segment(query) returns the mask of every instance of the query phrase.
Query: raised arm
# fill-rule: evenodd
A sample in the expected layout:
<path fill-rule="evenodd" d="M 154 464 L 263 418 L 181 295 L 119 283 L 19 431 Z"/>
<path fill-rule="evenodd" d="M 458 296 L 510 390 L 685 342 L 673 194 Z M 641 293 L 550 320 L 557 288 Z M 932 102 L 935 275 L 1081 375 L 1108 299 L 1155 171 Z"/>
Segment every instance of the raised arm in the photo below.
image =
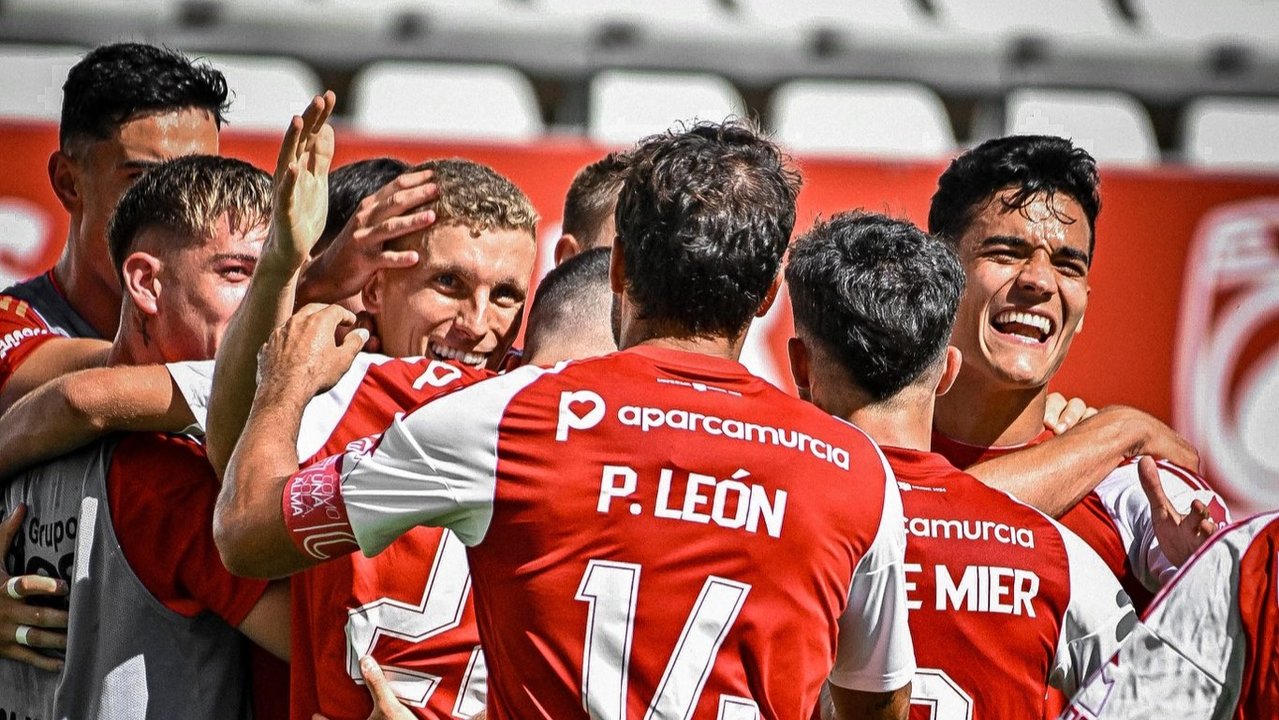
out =
<path fill-rule="evenodd" d="M 32 465 L 50 460 L 83 446 L 111 432 L 130 431 L 180 432 L 196 421 L 163 365 L 93 368 L 61 376 L 22 397 L 0 419 L 0 478 L 8 479 L 15 473 Z"/>
<path fill-rule="evenodd" d="M 297 276 L 323 229 L 327 213 L 328 173 L 333 153 L 333 130 L 326 122 L 337 100 L 331 91 L 314 98 L 300 117 L 294 116 L 284 136 L 274 174 L 274 207 L 269 238 L 264 246 L 243 302 L 228 326 L 217 355 L 206 429 L 207 450 L 210 462 L 221 477 L 247 419 L 254 395 L 258 352 L 272 331 L 284 323 L 293 311 Z"/>
<path fill-rule="evenodd" d="M 315 394 L 331 387 L 347 369 L 367 337 L 367 331 L 354 330 L 339 345 L 334 340 L 339 324 L 353 322 L 355 316 L 339 306 L 309 305 L 273 333 L 262 353 L 261 377 L 244 432 L 227 467 L 214 516 L 214 537 L 225 566 L 237 575 L 256 577 L 281 577 L 318 563 L 317 559 L 302 553 L 291 539 L 284 522 L 281 500 L 286 481 L 297 472 L 296 443 L 304 407 Z"/>
<path fill-rule="evenodd" d="M 1198 455 L 1194 448 L 1165 424 L 1145 413 L 1130 407 L 1109 406 L 1079 423 L 1067 432 L 1034 446 L 974 465 L 967 471 L 989 485 L 1005 491 L 1051 516 L 1058 517 L 1076 504 L 1121 463 L 1128 458 L 1145 454 L 1162 457 L 1184 467 L 1198 469 Z"/>

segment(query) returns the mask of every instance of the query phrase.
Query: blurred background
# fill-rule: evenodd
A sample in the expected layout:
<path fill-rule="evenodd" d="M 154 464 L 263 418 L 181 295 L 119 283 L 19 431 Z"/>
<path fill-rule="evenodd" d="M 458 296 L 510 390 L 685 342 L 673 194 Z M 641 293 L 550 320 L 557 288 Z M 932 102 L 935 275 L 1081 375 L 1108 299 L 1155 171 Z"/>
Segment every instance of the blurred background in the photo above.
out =
<path fill-rule="evenodd" d="M 1279 0 L 410 0 L 0 0 L 0 279 L 6 283 L 47 269 L 60 255 L 67 219 L 48 187 L 45 165 L 56 144 L 61 86 L 67 70 L 90 46 L 117 40 L 151 41 L 202 57 L 226 73 L 234 98 L 221 151 L 269 169 L 287 119 L 324 87 L 338 92 L 338 163 L 384 154 L 412 161 L 457 154 L 491 164 L 526 189 L 541 213 L 542 269 L 549 265 L 565 191 L 577 168 L 679 120 L 754 116 L 793 152 L 806 178 L 797 231 L 818 215 L 858 206 L 924 221 L 937 176 L 958 150 L 1009 132 L 1068 136 L 1102 161 L 1103 201 L 1087 325 L 1053 387 L 1096 404 L 1125 403 L 1153 412 L 1198 443 L 1211 479 L 1243 510 L 1279 507 L 1279 4 Z M 781 386 L 789 386 L 784 344 L 792 329 L 783 302 L 753 331 L 744 361 Z"/>

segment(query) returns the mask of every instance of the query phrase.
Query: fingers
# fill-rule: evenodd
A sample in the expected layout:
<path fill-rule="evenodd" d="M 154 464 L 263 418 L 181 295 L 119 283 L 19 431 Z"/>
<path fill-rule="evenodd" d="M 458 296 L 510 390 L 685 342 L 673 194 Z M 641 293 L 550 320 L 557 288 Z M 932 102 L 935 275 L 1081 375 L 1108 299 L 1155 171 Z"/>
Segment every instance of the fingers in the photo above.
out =
<path fill-rule="evenodd" d="M 22 521 L 25 516 L 25 512 L 26 508 L 25 504 L 18 504 L 10 514 L 0 524 L 0 555 L 7 555 L 9 549 L 21 526 Z"/>
<path fill-rule="evenodd" d="M 30 625 L 3 623 L 0 627 L 0 640 L 20 646 L 31 648 L 64 650 L 67 645 L 67 635 L 63 632 L 38 628 Z"/>
<path fill-rule="evenodd" d="M 1218 528 L 1216 522 L 1212 519 L 1210 511 L 1207 505 L 1199 500 L 1194 500 L 1191 505 L 1191 509 L 1188 517 L 1196 519 L 1196 525 L 1195 530 L 1197 534 L 1206 537 L 1212 535 Z"/>
<path fill-rule="evenodd" d="M 1144 455 L 1138 462 L 1138 474 L 1141 485 L 1153 512 L 1166 517 L 1181 518 L 1166 495 L 1159 474 L 1158 468 L 1153 458 Z"/>
<path fill-rule="evenodd" d="M 3 585 L 3 597 L 18 600 L 34 596 L 64 596 L 68 594 L 68 588 L 65 581 L 40 575 L 29 574 L 10 577 L 6 579 Z"/>
<path fill-rule="evenodd" d="M 364 227 L 372 227 L 390 218 L 403 215 L 416 208 L 439 198 L 439 190 L 433 171 L 423 171 L 404 174 L 389 182 L 364 201 L 359 212 L 361 223 Z"/>
<path fill-rule="evenodd" d="M 46 671 L 55 672 L 60 670 L 62 666 L 61 660 L 43 655 L 26 647 L 14 645 L 0 650 L 0 657 L 5 657 Z"/>
<path fill-rule="evenodd" d="M 1060 421 L 1061 415 L 1067 404 L 1065 397 L 1059 393 L 1051 392 L 1046 398 L 1044 414 L 1044 425 L 1058 434 L 1064 431 Z"/>
<path fill-rule="evenodd" d="M 277 182 L 281 180 L 297 157 L 304 125 L 303 117 L 293 116 L 283 138 L 276 164 L 275 175 Z"/>
<path fill-rule="evenodd" d="M 361 672 L 374 702 L 374 711 L 370 718 L 372 720 L 376 718 L 389 720 L 402 717 L 414 717 L 401 704 L 394 694 L 380 667 L 372 656 L 366 656 L 360 659 Z"/>
<path fill-rule="evenodd" d="M 1060 424 L 1064 426 L 1063 431 L 1075 425 L 1085 417 L 1089 408 L 1086 402 L 1079 398 L 1071 398 L 1067 403 L 1061 414 Z"/>

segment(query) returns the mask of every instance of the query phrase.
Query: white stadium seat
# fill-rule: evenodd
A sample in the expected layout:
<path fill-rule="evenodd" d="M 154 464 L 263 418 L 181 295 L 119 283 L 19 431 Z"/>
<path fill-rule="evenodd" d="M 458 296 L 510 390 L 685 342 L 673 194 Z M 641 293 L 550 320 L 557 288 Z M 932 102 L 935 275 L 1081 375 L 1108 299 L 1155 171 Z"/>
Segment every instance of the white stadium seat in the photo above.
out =
<path fill-rule="evenodd" d="M 0 45 L 0 118 L 10 119 L 59 121 L 62 102 L 62 87 L 70 68 L 80 60 L 86 50 L 73 47 L 9 45 Z"/>
<path fill-rule="evenodd" d="M 1122 34 L 1126 28 L 1112 0 L 960 0 L 932 0 L 940 22 L 945 26 L 967 32 L 1002 36 L 1013 34 L 1035 33 L 1046 35 L 1091 36 Z"/>
<path fill-rule="evenodd" d="M 956 148 L 954 134 L 941 99 L 928 88 L 910 83 L 888 83 L 813 81 L 792 81 L 781 86 L 773 96 L 771 107 L 772 124 L 779 140 L 797 153 L 858 154 L 911 158 L 932 158 L 946 156 Z"/>
<path fill-rule="evenodd" d="M 722 121 L 729 117 L 743 115 L 744 103 L 734 87 L 726 80 L 718 76 L 707 74 L 648 73 L 612 70 L 599 73 L 591 80 L 588 115 L 588 133 L 594 141 L 607 144 L 630 144 L 645 136 L 672 128 L 678 123 L 694 120 Z"/>
<path fill-rule="evenodd" d="M 1186 162 L 1206 166 L 1279 170 L 1279 99 L 1207 97 L 1192 101 L 1186 109 L 1183 124 L 1183 150 Z"/>
<path fill-rule="evenodd" d="M 210 55 L 205 58 L 211 65 L 224 73 L 231 91 L 232 102 L 228 115 L 229 127 L 234 130 L 267 130 L 279 133 L 286 127 L 292 115 L 299 113 L 314 95 L 323 90 L 318 77 L 308 66 L 292 58 Z"/>
<path fill-rule="evenodd" d="M 353 81 L 353 123 L 358 129 L 375 134 L 414 135 L 468 140 L 527 141 L 541 136 L 543 125 L 534 91 L 526 76 L 505 66 L 391 62 L 381 62 L 370 65 L 359 73 Z"/>
<path fill-rule="evenodd" d="M 1158 146 L 1148 112 L 1132 97 L 1120 92 L 1023 89 L 1013 91 L 1008 95 L 1005 106 L 1005 134 L 1046 134 L 1067 137 L 1088 151 L 1099 161 L 1142 165 L 1157 163 L 1159 159 Z"/>
<path fill-rule="evenodd" d="M 1130 0 L 1140 28 L 1153 35 L 1163 38 L 1207 42 L 1251 40 L 1274 53 L 1274 39 L 1279 36 L 1279 4 L 1268 0 L 1215 0 L 1209 3 L 1198 0 Z"/>

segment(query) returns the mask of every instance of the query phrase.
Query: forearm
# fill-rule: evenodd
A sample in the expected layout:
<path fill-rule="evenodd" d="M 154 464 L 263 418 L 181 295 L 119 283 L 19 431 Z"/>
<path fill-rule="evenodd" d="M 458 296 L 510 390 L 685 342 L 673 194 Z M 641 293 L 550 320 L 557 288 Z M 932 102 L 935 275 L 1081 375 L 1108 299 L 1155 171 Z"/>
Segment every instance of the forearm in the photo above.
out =
<path fill-rule="evenodd" d="M 302 412 L 309 397 L 285 388 L 277 390 L 268 384 L 261 388 L 245 427 L 244 441 L 237 446 L 228 464 L 214 515 L 214 537 L 224 563 L 231 572 L 241 576 L 270 578 L 281 577 L 313 565 L 316 561 L 301 553 L 292 542 L 284 522 L 281 502 L 286 481 L 298 470 L 295 447 Z"/>
<path fill-rule="evenodd" d="M 24 396 L 45 384 L 69 373 L 88 368 L 101 367 L 107 362 L 111 346 L 107 341 L 84 339 L 58 338 L 46 342 L 32 353 L 12 374 L 0 390 L 0 413 L 5 412 Z"/>
<path fill-rule="evenodd" d="M 64 375 L 28 394 L 11 407 L 0 420 L 0 477 L 6 477 L 29 466 L 61 456 L 112 432 L 130 431 L 179 432 L 192 424 L 194 419 L 164 366 L 95 368 Z"/>
<path fill-rule="evenodd" d="M 1148 439 L 1147 426 L 1128 413 L 1141 414 L 1126 408 L 1105 408 L 1095 416 L 1082 421 L 1068 432 L 1038 444 L 970 467 L 967 471 L 988 485 L 1004 491 L 1053 517 L 1059 517 L 1076 504 L 1128 457 L 1138 453 Z"/>
<path fill-rule="evenodd" d="M 226 472 L 227 464 L 249 416 L 256 385 L 258 352 L 273 330 L 287 320 L 293 311 L 297 275 L 289 262 L 264 253 L 256 269 L 245 298 L 228 327 L 217 354 L 206 428 L 206 440 L 209 459 L 220 478 Z"/>

